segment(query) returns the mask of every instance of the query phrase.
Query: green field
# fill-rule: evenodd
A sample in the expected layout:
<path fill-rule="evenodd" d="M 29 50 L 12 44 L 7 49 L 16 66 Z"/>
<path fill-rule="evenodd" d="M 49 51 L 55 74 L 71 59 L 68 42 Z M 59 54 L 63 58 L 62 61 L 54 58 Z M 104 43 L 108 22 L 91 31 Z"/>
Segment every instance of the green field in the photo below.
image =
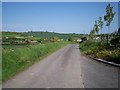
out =
<path fill-rule="evenodd" d="M 18 72 L 23 70 L 31 65 L 36 62 L 39 61 L 53 52 L 59 49 L 68 44 L 70 43 L 68 42 L 56 42 L 52 43 L 41 44 L 33 45 L 16 45 L 4 46 L 3 44 L 2 53 L 2 66 L 3 70 L 2 71 L 2 76 L 3 74 L 2 79 L 3 81 L 7 80 L 13 76 Z"/>

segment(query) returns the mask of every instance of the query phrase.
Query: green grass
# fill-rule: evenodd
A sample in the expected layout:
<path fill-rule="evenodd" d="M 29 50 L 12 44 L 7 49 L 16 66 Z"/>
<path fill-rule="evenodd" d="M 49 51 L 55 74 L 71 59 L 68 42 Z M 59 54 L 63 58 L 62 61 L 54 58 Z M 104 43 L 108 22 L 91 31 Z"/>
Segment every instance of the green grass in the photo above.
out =
<path fill-rule="evenodd" d="M 2 83 L 2 49 L 0 44 L 0 86 Z"/>
<path fill-rule="evenodd" d="M 120 64 L 120 57 L 119 59 L 120 55 L 120 47 L 112 47 L 108 46 L 105 42 L 101 42 L 89 41 L 85 41 L 87 42 L 80 43 L 79 47 L 80 45 L 80 49 L 83 54 L 92 56 L 96 58 L 100 58 L 105 60 L 113 62 L 118 63 Z"/>
<path fill-rule="evenodd" d="M 91 41 L 87 41 L 82 43 L 78 46 L 80 46 L 80 50 L 84 53 L 89 54 L 90 51 L 90 54 L 97 52 L 99 49 L 98 47 L 100 43 Z"/>
<path fill-rule="evenodd" d="M 50 43 L 44 44 L 35 45 L 25 46 L 21 48 L 17 47 L 19 48 L 15 47 L 16 48 L 12 47 L 12 49 L 8 48 L 4 48 L 2 51 L 2 69 L 3 67 L 2 73 L 3 77 L 2 78 L 3 81 L 7 80 L 13 76 L 18 72 L 23 70 L 31 65 L 36 62 L 39 61 L 48 55 L 62 47 L 68 44 L 70 42 L 58 42 L 54 43 Z"/>

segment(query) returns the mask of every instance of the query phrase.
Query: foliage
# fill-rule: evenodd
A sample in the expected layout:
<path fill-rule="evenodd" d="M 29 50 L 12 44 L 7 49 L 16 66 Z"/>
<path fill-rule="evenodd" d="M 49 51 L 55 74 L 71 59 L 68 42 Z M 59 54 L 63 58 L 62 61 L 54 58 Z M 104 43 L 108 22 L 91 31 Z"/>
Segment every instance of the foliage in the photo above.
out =
<path fill-rule="evenodd" d="M 3 81 L 4 81 L 8 79 L 14 75 L 18 72 L 22 70 L 36 62 L 40 60 L 51 53 L 60 48 L 68 44 L 68 42 L 60 42 L 58 43 L 49 43 L 45 44 L 33 45 L 27 45 L 22 47 L 18 47 L 13 45 L 12 47 L 7 48 L 4 47 L 2 50 L 2 63 L 3 71 L 2 69 L 3 77 L 2 76 Z M 6 46 L 8 47 L 10 45 Z"/>
<path fill-rule="evenodd" d="M 115 32 L 116 34 L 110 34 L 110 25 L 113 20 L 114 16 L 115 16 L 115 12 L 113 12 L 113 8 L 109 3 L 106 7 L 106 16 L 105 14 L 104 19 L 106 22 L 106 26 L 108 26 L 108 28 L 109 34 L 102 34 L 103 22 L 102 17 L 99 17 L 98 23 L 96 20 L 93 28 L 92 30 L 91 30 L 89 35 L 90 37 L 90 39 L 85 42 L 80 43 L 80 49 L 84 54 L 91 55 L 98 58 L 105 58 L 105 60 L 108 60 L 113 62 L 120 63 L 119 54 L 120 56 L 120 50 L 119 52 L 120 48 L 118 47 L 114 47 L 116 46 L 120 46 L 120 28 L 119 28 L 117 33 Z M 95 36 L 99 36 L 98 33 L 100 28 L 101 31 L 101 39 L 103 40 L 99 41 L 93 41 L 93 39 L 96 33 L 98 34 Z M 113 39 L 112 38 L 110 42 L 112 46 L 109 45 L 108 42 L 109 44 L 108 40 L 111 39 L 107 36 L 111 36 L 113 35 L 114 38 Z M 107 44 L 106 41 L 106 37 L 107 39 Z"/>
<path fill-rule="evenodd" d="M 99 17 L 98 24 L 99 27 L 101 32 L 101 40 L 102 38 L 102 30 L 104 22 L 103 23 L 102 17 Z"/>
<path fill-rule="evenodd" d="M 80 49 L 82 52 L 83 53 L 87 55 L 93 56 L 94 57 L 101 58 L 105 60 L 111 61 L 116 63 L 120 63 L 119 54 L 120 56 L 120 50 L 119 52 L 120 48 L 118 47 L 110 47 L 109 45 L 109 48 L 106 42 L 107 41 L 101 42 L 97 42 L 89 40 L 88 41 L 81 43 L 80 43 L 79 47 L 80 45 Z"/>
<path fill-rule="evenodd" d="M 106 26 L 110 26 L 110 24 L 113 20 L 115 13 L 114 11 L 113 13 L 113 8 L 110 4 L 110 2 L 106 7 L 106 16 L 105 14 L 104 19 L 106 22 Z"/>
<path fill-rule="evenodd" d="M 99 30 L 97 21 L 95 21 L 94 28 L 95 31 L 98 35 Z"/>
<path fill-rule="evenodd" d="M 93 54 L 98 51 L 99 51 L 98 46 L 99 44 L 100 46 L 100 43 L 89 40 L 85 42 L 80 44 L 80 50 L 85 53 L 88 54 L 90 53 Z M 86 51 L 87 51 L 87 52 L 86 53 Z"/>
<path fill-rule="evenodd" d="M 106 22 L 106 26 L 108 26 L 108 32 L 110 35 L 110 25 L 113 20 L 114 16 L 115 16 L 115 12 L 113 12 L 113 8 L 110 4 L 110 2 L 106 7 L 106 16 L 105 14 L 104 19 Z M 108 42 L 109 36 L 109 34 L 107 37 L 107 43 L 110 43 Z"/>
<path fill-rule="evenodd" d="M 98 24 L 99 28 L 103 29 L 101 28 L 103 28 L 104 21 L 103 23 L 102 17 L 99 17 Z M 102 34 L 102 33 L 101 32 L 101 34 Z"/>
<path fill-rule="evenodd" d="M 120 37 L 116 37 L 112 39 L 111 38 L 111 42 L 110 40 L 111 45 L 118 46 L 120 46 Z"/>
<path fill-rule="evenodd" d="M 58 42 L 60 40 L 59 37 L 54 37 L 52 38 L 53 42 Z"/>
<path fill-rule="evenodd" d="M 120 29 L 119 27 L 118 31 L 116 31 L 111 34 L 113 37 L 110 41 L 110 44 L 116 46 L 120 46 Z"/>
<path fill-rule="evenodd" d="M 120 26 L 117 32 L 117 36 L 120 37 Z"/>
<path fill-rule="evenodd" d="M 89 35 L 92 40 L 93 38 L 94 37 L 97 32 L 97 35 L 99 31 L 99 27 L 97 22 L 96 20 L 93 28 L 92 30 L 91 30 Z"/>
<path fill-rule="evenodd" d="M 95 30 L 93 29 L 91 30 L 89 35 L 92 40 L 95 34 Z"/>
<path fill-rule="evenodd" d="M 73 41 L 74 40 L 73 37 L 69 37 L 68 40 L 69 41 Z"/>
<path fill-rule="evenodd" d="M 70 37 L 81 37 L 85 35 L 81 34 L 77 34 L 73 33 L 66 34 L 62 33 L 48 32 L 37 32 L 33 31 L 31 32 L 26 32 L 23 34 L 27 34 L 25 35 L 30 36 L 42 38 L 49 38 L 58 37 L 60 39 L 68 39 Z"/>
<path fill-rule="evenodd" d="M 87 40 L 87 37 L 82 37 L 81 39 L 82 41 L 80 42 L 83 42 Z"/>
<path fill-rule="evenodd" d="M 100 51 L 95 55 L 98 57 L 104 59 L 108 61 L 113 61 L 111 62 L 119 63 L 120 65 L 120 57 L 119 59 L 120 51 L 119 53 L 120 48 L 112 50 L 103 49 L 105 50 Z"/>
<path fill-rule="evenodd" d="M 40 38 L 36 40 L 40 43 L 42 43 L 44 39 L 42 38 Z"/>

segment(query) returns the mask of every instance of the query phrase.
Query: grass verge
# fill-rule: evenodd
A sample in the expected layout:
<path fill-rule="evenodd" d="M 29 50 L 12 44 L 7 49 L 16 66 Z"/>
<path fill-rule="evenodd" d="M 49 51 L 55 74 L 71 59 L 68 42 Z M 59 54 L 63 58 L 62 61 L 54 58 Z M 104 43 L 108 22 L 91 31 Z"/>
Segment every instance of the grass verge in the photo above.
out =
<path fill-rule="evenodd" d="M 113 62 L 119 64 L 120 64 L 120 57 L 119 59 L 120 55 L 120 47 L 112 47 L 108 46 L 105 42 L 101 42 L 89 41 L 85 41 L 87 42 L 80 43 L 79 48 L 80 46 L 80 49 L 83 54 L 92 56 L 96 58 L 100 58 L 107 61 Z"/>
<path fill-rule="evenodd" d="M 55 43 L 50 43 L 44 44 L 34 45 L 34 46 L 32 45 L 21 48 L 15 48 L 17 47 L 13 48 L 13 46 L 11 50 L 10 48 L 8 49 L 3 49 L 2 52 L 2 69 L 3 67 L 2 74 L 2 80 L 3 82 L 7 80 L 13 76 L 18 72 L 23 70 L 31 65 L 36 62 L 39 61 L 53 52 L 59 49 L 68 44 L 70 43 L 68 42 L 57 42 Z"/>

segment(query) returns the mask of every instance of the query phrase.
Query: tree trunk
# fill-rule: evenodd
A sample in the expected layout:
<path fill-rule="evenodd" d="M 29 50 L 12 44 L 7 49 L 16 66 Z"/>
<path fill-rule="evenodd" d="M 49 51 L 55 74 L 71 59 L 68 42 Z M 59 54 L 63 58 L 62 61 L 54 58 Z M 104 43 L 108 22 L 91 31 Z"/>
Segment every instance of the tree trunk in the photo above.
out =
<path fill-rule="evenodd" d="M 101 32 L 101 42 L 102 40 L 102 28 L 100 28 Z"/>
<path fill-rule="evenodd" d="M 110 24 L 108 27 L 108 35 L 109 33 L 108 38 L 109 40 L 110 36 Z"/>
<path fill-rule="evenodd" d="M 110 24 L 108 27 L 108 32 L 107 39 L 107 43 L 109 46 L 109 42 L 110 32 Z"/>

